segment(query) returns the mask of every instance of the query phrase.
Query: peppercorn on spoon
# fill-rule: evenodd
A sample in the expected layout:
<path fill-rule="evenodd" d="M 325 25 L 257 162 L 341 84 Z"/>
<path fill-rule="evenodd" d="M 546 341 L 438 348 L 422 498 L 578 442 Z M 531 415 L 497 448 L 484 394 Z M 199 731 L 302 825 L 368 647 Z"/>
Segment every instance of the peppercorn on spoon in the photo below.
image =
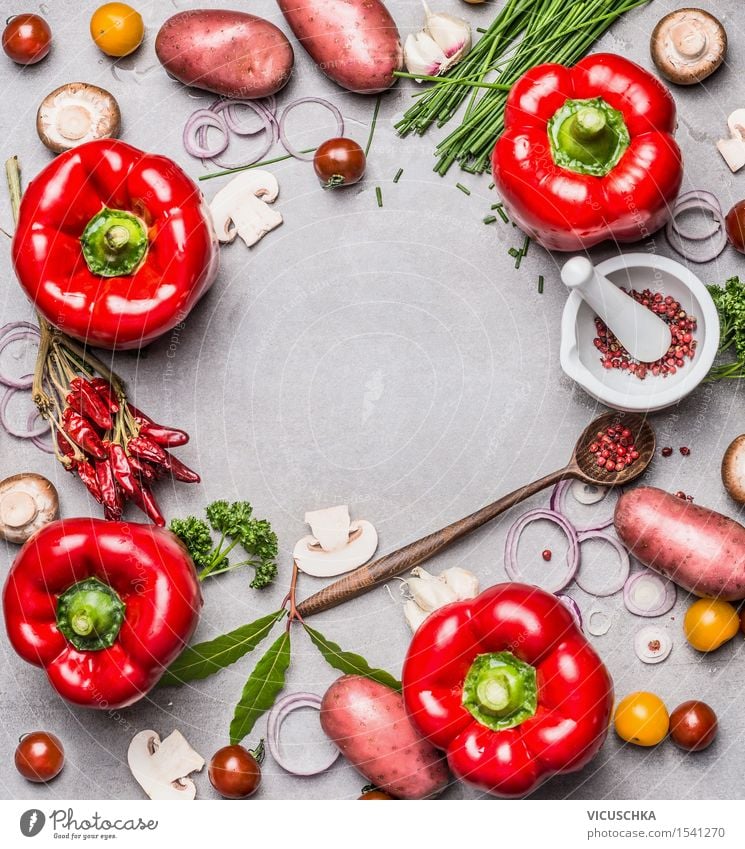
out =
<path fill-rule="evenodd" d="M 609 487 L 625 485 L 639 477 L 649 466 L 655 452 L 655 433 L 644 416 L 631 413 L 609 412 L 593 420 L 579 437 L 569 462 L 566 466 L 518 489 L 470 515 L 355 570 L 306 599 L 298 605 L 297 612 L 302 617 L 313 615 L 361 595 L 410 569 L 437 554 L 455 542 L 526 499 L 564 479 L 576 479 L 588 484 Z M 618 423 L 631 431 L 633 443 L 639 456 L 632 463 L 619 470 L 608 470 L 598 465 L 597 451 L 590 450 L 600 433 Z"/>

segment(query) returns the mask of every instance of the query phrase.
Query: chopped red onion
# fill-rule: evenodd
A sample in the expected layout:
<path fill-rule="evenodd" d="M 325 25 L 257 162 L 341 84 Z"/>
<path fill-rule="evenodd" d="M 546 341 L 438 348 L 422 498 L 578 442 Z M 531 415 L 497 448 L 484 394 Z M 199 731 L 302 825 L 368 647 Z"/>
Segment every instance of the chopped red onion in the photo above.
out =
<path fill-rule="evenodd" d="M 559 585 L 544 589 L 548 592 L 557 593 L 565 588 L 575 576 L 579 567 L 579 542 L 576 529 L 566 517 L 555 510 L 538 508 L 530 511 L 518 518 L 508 531 L 505 548 L 505 572 L 511 580 L 528 583 L 521 574 L 517 564 L 519 539 L 526 526 L 536 521 L 545 520 L 552 522 L 558 526 L 566 535 L 569 543 L 569 548 L 566 558 L 566 571 Z"/>
<path fill-rule="evenodd" d="M 331 111 L 337 121 L 337 136 L 342 137 L 344 134 L 344 120 L 341 112 L 334 104 L 322 98 L 316 97 L 305 97 L 294 101 L 285 108 L 279 120 L 279 138 L 287 152 L 295 158 L 305 161 L 312 161 L 313 154 L 303 154 L 288 142 L 285 130 L 285 125 L 287 117 L 291 110 L 300 105 L 306 103 L 315 103 L 324 107 Z"/>
<path fill-rule="evenodd" d="M 661 616 L 668 612 L 675 604 L 677 597 L 677 589 L 675 584 L 648 570 L 635 573 L 629 578 L 624 587 L 624 603 L 627 609 L 634 615 L 651 618 Z"/>
<path fill-rule="evenodd" d="M 289 714 L 299 709 L 308 707 L 320 710 L 322 699 L 317 694 L 300 692 L 287 695 L 275 703 L 268 717 L 267 734 L 267 744 L 274 760 L 286 771 L 297 776 L 312 776 L 324 771 L 332 766 L 340 754 L 340 750 L 332 742 L 328 741 L 329 752 L 328 757 L 321 766 L 303 769 L 292 766 L 287 761 L 281 751 L 280 742 L 280 735 L 282 724 Z"/>
<path fill-rule="evenodd" d="M 579 532 L 578 538 L 580 543 L 593 539 L 599 539 L 611 545 L 618 553 L 621 572 L 619 579 L 601 592 L 590 589 L 583 583 L 581 570 L 578 571 L 575 577 L 575 582 L 584 592 L 597 597 L 605 597 L 613 595 L 623 589 L 628 579 L 630 571 L 630 562 L 628 551 L 616 537 L 600 531 Z"/>

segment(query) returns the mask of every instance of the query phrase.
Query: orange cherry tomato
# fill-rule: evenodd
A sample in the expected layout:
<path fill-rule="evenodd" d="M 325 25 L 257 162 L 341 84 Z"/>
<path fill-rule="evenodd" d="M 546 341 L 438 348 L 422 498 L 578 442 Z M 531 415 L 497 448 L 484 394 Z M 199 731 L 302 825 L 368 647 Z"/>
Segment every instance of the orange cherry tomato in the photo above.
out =
<path fill-rule="evenodd" d="M 135 51 L 140 45 L 144 36 L 144 24 L 141 16 L 137 11 L 127 4 L 118 2 L 104 4 L 95 11 L 90 22 L 90 31 L 92 39 L 102 52 L 113 57 L 123 57 Z"/>
<path fill-rule="evenodd" d="M 615 712 L 614 721 L 615 730 L 619 737 L 625 741 L 643 747 L 655 746 L 665 738 L 669 729 L 670 720 L 666 707 L 660 698 L 651 692 L 640 691 L 629 694 L 618 705 Z"/>
<path fill-rule="evenodd" d="M 700 599 L 691 605 L 685 616 L 684 623 L 684 630 L 686 638 L 691 645 L 700 652 L 707 652 L 714 651 L 731 639 L 738 633 L 740 622 L 736 609 L 728 602 L 717 599 Z"/>

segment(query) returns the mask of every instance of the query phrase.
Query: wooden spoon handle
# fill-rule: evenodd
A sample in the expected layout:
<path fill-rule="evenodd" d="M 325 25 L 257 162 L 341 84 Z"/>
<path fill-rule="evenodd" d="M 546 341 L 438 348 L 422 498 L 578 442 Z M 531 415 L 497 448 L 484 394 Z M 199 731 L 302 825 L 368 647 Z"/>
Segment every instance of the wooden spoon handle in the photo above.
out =
<path fill-rule="evenodd" d="M 358 596 L 425 561 L 456 541 L 517 504 L 566 477 L 576 477 L 578 471 L 574 465 L 570 465 L 529 484 L 505 496 L 470 515 L 353 571 L 306 599 L 298 605 L 297 611 L 301 617 L 306 617 L 333 607 Z"/>

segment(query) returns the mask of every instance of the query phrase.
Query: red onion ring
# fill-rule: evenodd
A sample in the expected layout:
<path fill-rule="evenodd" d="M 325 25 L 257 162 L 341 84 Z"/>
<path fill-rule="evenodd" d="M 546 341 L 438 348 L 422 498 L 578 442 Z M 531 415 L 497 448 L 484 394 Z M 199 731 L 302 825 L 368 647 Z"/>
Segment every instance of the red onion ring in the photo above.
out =
<path fill-rule="evenodd" d="M 329 740 L 330 753 L 328 761 L 322 766 L 303 770 L 289 765 L 282 754 L 280 747 L 280 733 L 282 724 L 289 714 L 298 709 L 308 707 L 320 710 L 322 698 L 313 693 L 294 693 L 286 696 L 275 703 L 268 717 L 267 732 L 267 744 L 273 758 L 286 771 L 297 776 L 312 776 L 324 771 L 331 767 L 340 755 L 340 750 Z"/>
<path fill-rule="evenodd" d="M 0 355 L 4 351 L 7 346 L 17 341 L 32 339 L 38 339 L 39 337 L 28 330 L 23 329 L 0 336 Z M 0 372 L 0 382 L 6 386 L 14 389 L 23 390 L 30 389 L 33 383 L 33 374 L 29 374 L 19 378 L 14 378 Z"/>
<path fill-rule="evenodd" d="M 568 479 L 563 479 L 554 488 L 550 498 L 549 509 L 565 517 L 565 499 L 571 485 L 572 481 Z M 604 530 L 613 524 L 613 515 L 601 524 L 584 527 L 578 527 L 572 522 L 575 529 L 578 534 L 591 533 Z"/>
<path fill-rule="evenodd" d="M 217 100 L 212 103 L 206 111 L 216 115 L 225 125 L 228 131 L 240 136 L 246 136 L 259 135 L 262 131 L 266 133 L 265 144 L 248 159 L 237 162 L 227 162 L 218 158 L 219 154 L 223 152 L 230 145 L 230 138 L 228 133 L 226 146 L 213 157 L 199 157 L 204 159 L 209 158 L 217 167 L 227 170 L 249 166 L 254 164 L 264 157 L 278 137 L 278 127 L 276 118 L 272 112 L 258 101 L 238 100 L 233 101 Z M 248 131 L 240 125 L 235 115 L 235 107 L 245 105 L 254 111 L 262 121 L 262 126 L 255 130 Z M 206 127 L 202 127 L 198 130 L 197 143 L 204 146 L 205 140 Z"/>
<path fill-rule="evenodd" d="M 304 154 L 292 146 L 287 139 L 285 131 L 285 124 L 287 117 L 291 110 L 300 105 L 306 103 L 315 103 L 328 109 L 335 117 L 337 121 L 337 136 L 342 137 L 344 134 L 344 120 L 341 111 L 332 103 L 322 98 L 314 97 L 305 97 L 294 101 L 285 108 L 279 120 L 279 138 L 286 151 L 292 156 L 297 159 L 305 161 L 313 161 L 314 154 Z"/>
<path fill-rule="evenodd" d="M 55 453 L 53 446 L 42 437 L 32 436 L 30 440 L 34 446 L 44 453 L 51 454 Z M 41 414 L 37 408 L 31 411 L 27 420 L 27 426 L 28 430 L 32 429 L 37 419 L 42 418 Z M 49 429 L 46 436 L 51 436 L 51 425 Z"/>
<path fill-rule="evenodd" d="M 19 330 L 28 330 L 35 334 L 38 338 L 40 335 L 40 331 L 38 326 L 29 322 L 20 320 L 5 324 L 0 330 L 0 338 L 11 332 Z"/>
<path fill-rule="evenodd" d="M 559 585 L 551 588 L 544 588 L 547 592 L 557 593 L 564 589 L 575 577 L 579 568 L 580 554 L 578 532 L 570 521 L 563 514 L 551 509 L 539 508 L 527 512 L 513 523 L 508 532 L 505 547 L 505 572 L 511 580 L 519 582 L 528 583 L 521 574 L 517 565 L 517 558 L 519 539 L 526 526 L 536 521 L 545 520 L 553 522 L 564 532 L 569 542 L 569 548 L 566 558 L 567 569 L 564 577 Z"/>
<path fill-rule="evenodd" d="M 624 586 L 624 603 L 629 612 L 635 615 L 645 617 L 659 617 L 670 611 L 675 604 L 677 597 L 677 588 L 673 582 L 665 579 L 650 570 L 644 570 L 633 575 L 627 580 Z M 642 582 L 653 585 L 657 592 L 658 602 L 654 605 L 645 607 L 640 605 L 634 597 L 634 591 L 638 592 L 639 586 Z"/>
<path fill-rule="evenodd" d="M 7 420 L 7 407 L 10 400 L 19 390 L 15 388 L 7 388 L 5 393 L 0 401 L 0 425 L 11 435 L 23 439 L 32 439 L 40 437 L 47 433 L 50 428 L 49 423 L 45 422 L 43 426 L 35 430 L 19 431 L 14 428 Z"/>
<path fill-rule="evenodd" d="M 588 532 L 579 532 L 578 539 L 580 544 L 591 539 L 600 539 L 612 546 L 618 553 L 622 571 L 622 577 L 618 583 L 601 592 L 593 591 L 584 586 L 581 579 L 581 570 L 578 570 L 575 576 L 575 582 L 579 588 L 590 595 L 601 598 L 611 596 L 623 589 L 629 577 L 631 567 L 630 560 L 627 550 L 617 538 L 601 531 L 592 531 Z"/>
<path fill-rule="evenodd" d="M 185 150 L 191 155 L 201 159 L 209 159 L 225 151 L 229 144 L 229 132 L 223 117 L 208 109 L 203 108 L 196 110 L 188 119 L 183 130 L 183 142 Z M 213 148 L 208 148 L 206 142 L 206 133 L 209 126 L 218 130 L 223 134 L 222 142 Z"/>
<path fill-rule="evenodd" d="M 679 254 L 689 261 L 697 263 L 703 263 L 711 261 L 720 255 L 726 246 L 727 242 L 727 236 L 724 224 L 724 216 L 717 198 L 710 192 L 699 190 L 695 190 L 680 195 L 672 209 L 671 217 L 666 226 L 665 230 L 667 239 L 671 247 Z M 702 209 L 710 211 L 718 227 L 708 235 L 691 234 L 680 227 L 676 220 L 679 215 L 693 209 Z M 686 248 L 683 241 L 691 241 L 698 243 L 706 242 L 709 249 L 701 249 L 697 252 Z"/>

